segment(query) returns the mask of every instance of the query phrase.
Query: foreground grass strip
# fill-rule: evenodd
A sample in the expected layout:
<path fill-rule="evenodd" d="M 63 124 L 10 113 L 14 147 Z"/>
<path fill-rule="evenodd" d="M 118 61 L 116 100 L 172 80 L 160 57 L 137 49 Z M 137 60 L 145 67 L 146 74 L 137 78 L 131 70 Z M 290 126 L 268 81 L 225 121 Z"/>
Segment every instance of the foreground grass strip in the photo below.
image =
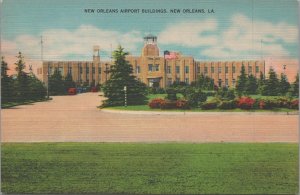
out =
<path fill-rule="evenodd" d="M 212 143 L 206 144 L 183 144 L 179 143 L 161 144 L 108 143 L 42 143 L 20 144 L 8 143 L 2 145 L 2 192 L 11 193 L 117 193 L 160 194 L 164 193 L 173 194 L 223 194 L 272 194 L 276 193 L 283 194 L 296 194 L 298 190 L 298 144 L 281 144 L 277 143 L 267 144 L 230 144 L 224 143 L 216 144 Z"/>

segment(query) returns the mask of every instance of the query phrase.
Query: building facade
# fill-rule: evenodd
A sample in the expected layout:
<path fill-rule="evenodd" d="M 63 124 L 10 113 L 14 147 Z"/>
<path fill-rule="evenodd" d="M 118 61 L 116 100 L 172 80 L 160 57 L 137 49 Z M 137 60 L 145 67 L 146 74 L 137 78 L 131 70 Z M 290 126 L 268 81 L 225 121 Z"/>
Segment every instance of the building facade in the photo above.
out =
<path fill-rule="evenodd" d="M 173 52 L 165 51 L 162 57 L 157 44 L 157 36 L 149 35 L 144 38 L 144 44 L 140 56 L 136 56 L 128 55 L 126 58 L 133 68 L 133 74 L 141 81 L 149 86 L 165 88 L 175 82 L 184 82 L 189 84 L 197 79 L 201 75 L 208 76 L 214 80 L 215 85 L 220 87 L 223 86 L 234 87 L 240 74 L 242 65 L 245 67 L 246 74 L 251 74 L 258 78 L 261 72 L 265 75 L 265 61 L 263 60 L 226 61 L 197 61 L 191 56 L 185 56 L 178 52 Z M 99 46 L 94 46 L 93 61 L 44 61 L 42 67 L 38 68 L 38 75 L 42 80 L 43 82 L 47 82 L 48 71 L 50 76 L 53 73 L 55 69 L 59 70 L 63 77 L 67 76 L 68 73 L 72 75 L 73 80 L 78 84 L 87 84 L 92 85 L 103 84 L 109 77 L 109 70 L 112 63 L 108 61 L 100 61 Z"/>

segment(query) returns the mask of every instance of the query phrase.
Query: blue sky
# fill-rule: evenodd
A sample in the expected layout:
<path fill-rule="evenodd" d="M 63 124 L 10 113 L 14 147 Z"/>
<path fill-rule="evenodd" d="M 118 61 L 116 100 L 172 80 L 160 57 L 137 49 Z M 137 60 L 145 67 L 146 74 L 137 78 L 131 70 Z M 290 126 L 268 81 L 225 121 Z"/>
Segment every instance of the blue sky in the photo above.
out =
<path fill-rule="evenodd" d="M 119 43 L 133 55 L 139 55 L 143 44 L 143 36 L 149 33 L 157 35 L 160 50 L 170 50 L 179 51 L 185 55 L 191 55 L 198 59 L 212 60 L 225 59 L 249 59 L 265 57 L 282 58 L 296 58 L 298 54 L 298 5 L 296 0 L 211 0 L 166 0 L 160 1 L 146 0 L 100 0 L 3 0 L 1 14 L 1 31 L 2 51 L 4 55 L 13 55 L 20 50 L 31 59 L 40 59 L 40 50 L 39 39 L 42 34 L 44 38 L 44 59 L 77 60 L 91 60 L 92 50 L 93 45 L 100 45 L 102 58 L 107 59 L 110 54 L 110 44 L 114 49 Z M 213 9 L 215 13 L 174 14 L 170 13 L 164 14 L 114 14 L 86 14 L 83 9 L 167 9 L 200 9 Z"/>

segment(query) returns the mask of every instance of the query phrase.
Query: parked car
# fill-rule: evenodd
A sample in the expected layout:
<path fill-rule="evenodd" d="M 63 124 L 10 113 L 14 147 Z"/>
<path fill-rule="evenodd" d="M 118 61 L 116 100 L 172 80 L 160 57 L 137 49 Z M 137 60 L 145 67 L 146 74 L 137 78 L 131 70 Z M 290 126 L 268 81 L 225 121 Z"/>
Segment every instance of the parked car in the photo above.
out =
<path fill-rule="evenodd" d="M 76 95 L 77 93 L 76 88 L 69 88 L 68 90 L 68 94 L 71 95 Z"/>
<path fill-rule="evenodd" d="M 92 87 L 91 90 L 91 92 L 97 92 L 98 91 L 97 87 Z"/>

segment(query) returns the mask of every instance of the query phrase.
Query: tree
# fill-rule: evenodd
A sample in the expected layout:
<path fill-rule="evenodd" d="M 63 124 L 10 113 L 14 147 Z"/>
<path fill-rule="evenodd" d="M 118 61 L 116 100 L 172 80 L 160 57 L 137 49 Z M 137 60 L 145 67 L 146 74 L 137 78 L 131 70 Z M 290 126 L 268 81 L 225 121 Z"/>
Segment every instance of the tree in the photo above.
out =
<path fill-rule="evenodd" d="M 272 67 L 271 67 L 268 74 L 269 74 L 268 79 L 266 81 L 264 86 L 262 90 L 262 95 L 275 96 L 277 96 L 279 93 L 279 81 L 276 73 Z"/>
<path fill-rule="evenodd" d="M 58 69 L 55 69 L 54 73 L 49 77 L 49 94 L 52 95 L 61 95 L 66 94 L 67 91 L 65 90 L 64 81 L 60 72 Z"/>
<path fill-rule="evenodd" d="M 64 81 L 64 87 L 66 92 L 69 88 L 73 88 L 77 86 L 76 85 L 72 78 L 72 75 L 69 73 L 68 73 L 65 78 Z"/>
<path fill-rule="evenodd" d="M 127 105 L 132 105 L 145 104 L 147 99 L 145 95 L 147 93 L 145 84 L 137 80 L 133 74 L 133 70 L 132 66 L 125 58 L 128 53 L 123 50 L 125 49 L 120 46 L 113 52 L 114 63 L 111 67 L 110 72 L 110 78 L 104 85 L 103 90 L 104 94 L 108 99 L 104 101 L 102 107 L 109 106 L 117 106 L 124 105 L 125 100 L 125 92 L 124 88 L 126 85 L 127 91 L 126 89 L 127 99 Z"/>
<path fill-rule="evenodd" d="M 19 52 L 17 57 L 18 59 L 16 63 L 15 62 L 16 67 L 15 69 L 17 72 L 17 79 L 15 83 L 15 101 L 20 101 L 29 100 L 30 98 L 30 94 L 28 90 L 27 91 L 29 84 L 29 79 L 27 73 L 24 71 L 25 67 L 24 57 L 23 57 L 21 52 Z"/>
<path fill-rule="evenodd" d="M 261 72 L 260 71 L 260 76 L 257 82 L 258 84 L 258 88 L 257 92 L 260 94 L 262 94 L 263 89 L 265 84 L 265 78 L 263 73 Z"/>
<path fill-rule="evenodd" d="M 40 80 L 34 75 L 33 75 L 29 77 L 29 86 L 28 90 L 30 95 L 30 99 L 33 100 L 37 100 L 44 99 L 47 93 L 46 88 Z"/>
<path fill-rule="evenodd" d="M 191 84 L 193 86 L 203 90 L 214 90 L 214 83 L 213 79 L 207 76 L 204 76 L 202 73 L 199 78 Z"/>
<path fill-rule="evenodd" d="M 292 84 L 290 89 L 292 96 L 297 97 L 299 97 L 299 73 L 297 73 L 295 80 Z"/>
<path fill-rule="evenodd" d="M 12 101 L 13 89 L 12 89 L 13 87 L 12 78 L 8 76 L 7 71 L 8 69 L 9 71 L 8 64 L 4 61 L 4 57 L 2 57 L 1 62 L 1 94 L 2 102 L 5 103 L 11 101 Z"/>
<path fill-rule="evenodd" d="M 290 83 L 289 83 L 286 75 L 282 73 L 281 72 L 279 84 L 279 88 L 278 90 L 281 96 L 282 95 L 287 95 L 285 94 L 289 91 L 290 85 Z"/>
<path fill-rule="evenodd" d="M 257 93 L 257 90 L 258 86 L 256 77 L 252 75 L 249 75 L 245 85 L 245 93 L 248 95 L 252 95 Z"/>
<path fill-rule="evenodd" d="M 247 78 L 245 71 L 245 68 L 243 64 L 241 68 L 240 76 L 238 76 L 238 78 L 236 86 L 236 90 L 239 96 L 244 95 L 242 94 L 246 94 L 245 93 Z"/>

